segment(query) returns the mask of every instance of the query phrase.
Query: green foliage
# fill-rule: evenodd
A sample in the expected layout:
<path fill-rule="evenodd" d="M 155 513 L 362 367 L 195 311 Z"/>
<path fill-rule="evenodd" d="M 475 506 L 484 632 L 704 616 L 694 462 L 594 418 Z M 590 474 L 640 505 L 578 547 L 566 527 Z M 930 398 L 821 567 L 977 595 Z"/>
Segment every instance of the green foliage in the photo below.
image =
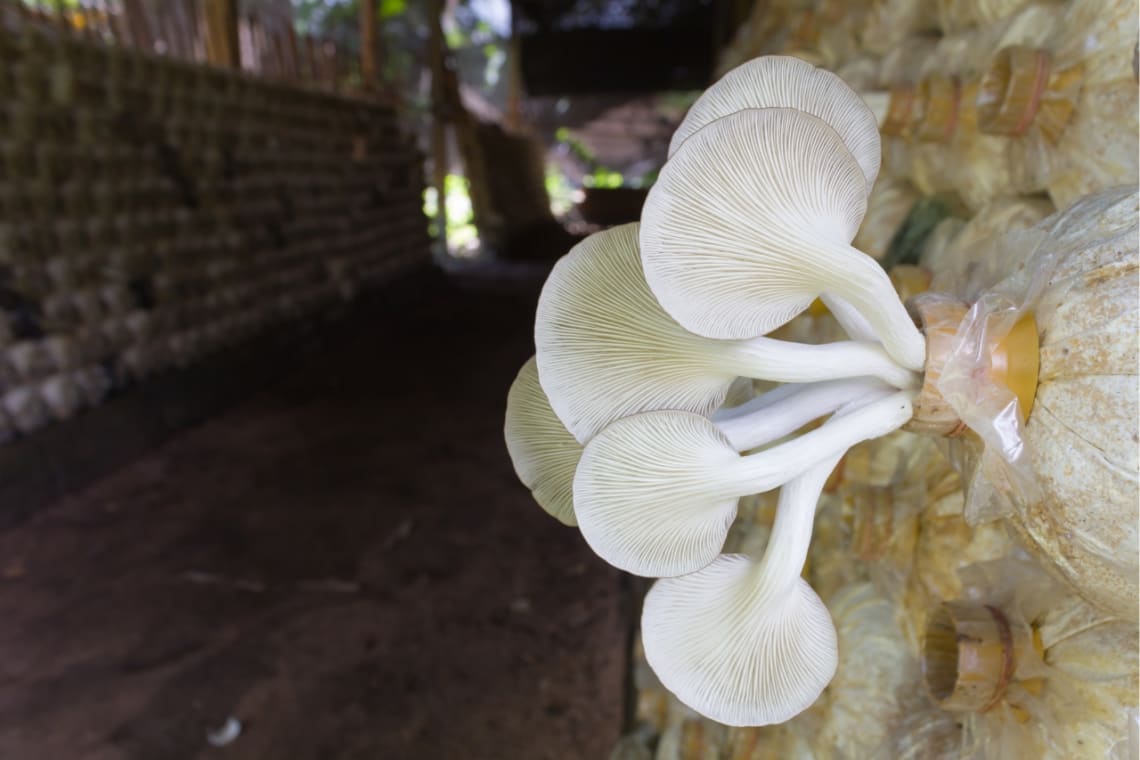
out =
<path fill-rule="evenodd" d="M 656 181 L 659 170 L 655 169 L 639 177 L 627 178 L 620 173 L 602 165 L 593 152 L 583 143 L 573 137 L 569 129 L 560 126 L 555 132 L 555 139 L 566 148 L 575 159 L 584 164 L 589 171 L 583 179 L 583 185 L 588 188 L 615 188 L 625 186 L 637 188 L 647 188 Z"/>
<path fill-rule="evenodd" d="M 954 216 L 952 203 L 943 198 L 934 196 L 921 198 L 913 204 L 906 217 L 892 237 L 886 255 L 880 262 L 886 270 L 900 264 L 917 264 L 920 255 L 926 240 L 940 222 L 947 217 Z"/>
<path fill-rule="evenodd" d="M 628 181 L 627 182 L 628 186 L 640 189 L 649 188 L 656 182 L 660 169 L 654 169 Z"/>
<path fill-rule="evenodd" d="M 458 28 L 446 29 L 444 34 L 448 47 L 453 49 L 463 47 L 468 43 L 469 39 L 467 34 L 462 30 Z"/>
<path fill-rule="evenodd" d="M 591 174 L 587 175 L 583 178 L 583 183 L 586 187 L 591 188 L 609 189 L 622 187 L 624 183 L 624 176 L 618 172 L 610 170 L 604 167 L 598 167 Z"/>
<path fill-rule="evenodd" d="M 560 143 L 570 152 L 572 156 L 592 170 L 600 168 L 600 165 L 594 153 L 585 144 L 573 137 L 569 129 L 560 126 L 555 132 L 555 138 Z"/>
<path fill-rule="evenodd" d="M 461 175 L 448 174 L 445 179 L 445 200 L 447 215 L 447 242 L 449 250 L 458 254 L 470 253 L 478 244 L 478 235 L 474 220 L 473 208 L 470 197 L 468 180 Z M 438 234 L 437 216 L 438 212 L 438 201 L 436 189 L 430 186 L 423 192 L 423 209 L 424 215 L 433 220 L 429 227 L 434 236 Z"/>
<path fill-rule="evenodd" d="M 545 178 L 545 188 L 550 201 L 551 212 L 556 216 L 561 216 L 569 212 L 573 206 L 573 195 L 574 189 L 565 175 L 556 164 L 551 163 L 546 165 Z"/>
<path fill-rule="evenodd" d="M 407 0 L 380 0 L 379 15 L 380 19 L 386 21 L 403 15 L 407 10 Z"/>

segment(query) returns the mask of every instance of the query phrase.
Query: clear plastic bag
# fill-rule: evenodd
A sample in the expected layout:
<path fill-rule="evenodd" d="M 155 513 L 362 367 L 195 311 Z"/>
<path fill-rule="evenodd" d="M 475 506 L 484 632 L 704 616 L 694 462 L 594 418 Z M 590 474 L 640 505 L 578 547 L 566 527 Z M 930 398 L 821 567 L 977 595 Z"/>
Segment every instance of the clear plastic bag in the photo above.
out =
<path fill-rule="evenodd" d="M 957 260 L 958 270 L 939 273 L 932 293 L 919 297 L 917 306 L 926 312 L 959 308 L 956 328 L 953 316 L 935 341 L 942 341 L 940 370 L 926 372 L 947 417 L 941 431 L 948 455 L 962 471 L 967 494 L 965 517 L 974 524 L 1007 516 L 1032 551 L 1094 604 L 1134 619 L 1137 594 L 1137 446 L 1132 425 L 1137 416 L 1137 219 L 1137 189 L 1125 188 L 1090 197 L 1029 230 L 999 235 L 977 244 L 972 253 Z M 1033 376 L 1018 381 L 1019 366 Z M 1007 365 L 994 361 L 1004 355 Z"/>
<path fill-rule="evenodd" d="M 911 172 L 911 148 L 912 130 L 917 114 L 915 86 L 922 65 L 932 55 L 937 43 L 936 37 L 917 35 L 903 39 L 891 48 L 883 57 L 879 68 L 878 85 L 880 92 L 875 94 L 876 99 L 886 99 L 887 103 L 880 121 L 880 128 L 882 135 L 882 171 L 880 176 L 909 177 Z"/>
<path fill-rule="evenodd" d="M 993 759 L 1029 757 L 1061 760 L 1074 757 L 1108 758 L 1117 746 L 1129 741 L 1137 684 L 1136 625 L 1097 612 L 1077 596 L 1058 586 L 1040 565 L 1015 554 L 1002 559 L 969 566 L 961 571 L 961 595 L 936 609 L 926 630 L 922 653 L 925 687 L 941 707 L 955 714 L 964 725 L 962 757 Z"/>
<path fill-rule="evenodd" d="M 944 33 L 952 33 L 973 27 L 983 27 L 1002 20 L 1012 15 L 1030 2 L 1030 0 L 937 0 L 939 24 Z"/>
<path fill-rule="evenodd" d="M 870 56 L 863 55 L 852 58 L 836 70 L 837 75 L 841 77 L 852 89 L 858 92 L 868 92 L 878 89 L 880 64 L 876 58 Z"/>
<path fill-rule="evenodd" d="M 1016 186 L 1029 190 L 1047 190 L 1058 208 L 1065 208 L 1078 197 L 1117 185 L 1137 182 L 1138 89 L 1134 61 L 1137 42 L 1135 3 L 1130 0 L 1074 0 L 1056 25 L 1056 32 L 1041 44 L 1010 42 L 995 55 L 977 91 L 978 127 L 980 131 L 1011 138 L 1009 149 Z"/>
<path fill-rule="evenodd" d="M 978 132 L 977 92 L 984 68 L 995 51 L 1009 45 L 1038 44 L 1047 39 L 1058 18 L 1057 8 L 1051 5 L 1032 4 L 1000 23 L 944 37 L 923 68 L 923 77 L 917 88 L 918 116 L 914 134 L 918 142 L 912 151 L 912 173 L 919 188 L 927 192 L 954 190 L 970 208 L 975 210 L 996 197 L 1032 190 L 1031 186 L 1019 187 L 1017 174 L 1013 171 L 1007 140 Z"/>
<path fill-rule="evenodd" d="M 930 0 L 873 0 L 862 29 L 861 36 L 862 47 L 871 52 L 882 55 L 908 36 L 918 33 L 937 31 L 936 7 Z"/>
<path fill-rule="evenodd" d="M 816 8 L 819 28 L 816 45 L 828 67 L 835 70 L 859 54 L 861 48 L 860 33 L 871 4 L 870 0 L 820 0 Z"/>
<path fill-rule="evenodd" d="M 919 262 L 930 271 L 941 274 L 934 283 L 936 289 L 947 287 L 947 278 L 961 278 L 963 268 L 969 264 L 976 248 L 983 241 L 996 235 L 1025 230 L 1039 223 L 1056 210 L 1047 198 L 1022 196 L 996 199 L 979 209 L 976 214 L 967 221 L 953 218 L 941 222 L 925 243 Z"/>
<path fill-rule="evenodd" d="M 880 260 L 886 255 L 893 236 L 906 217 L 915 201 L 919 198 L 919 192 L 906 180 L 887 176 L 878 180 L 871 192 L 863 222 L 853 241 L 855 247 L 876 259 Z"/>
<path fill-rule="evenodd" d="M 818 758 L 842 757 L 864 758 L 885 740 L 891 723 L 898 719 L 900 708 L 899 692 L 904 685 L 918 678 L 917 661 L 909 654 L 907 643 L 896 621 L 896 610 L 892 602 L 870 583 L 855 583 L 844 588 L 827 603 L 835 623 L 841 655 L 836 675 L 824 696 L 800 722 L 802 728 L 810 728 L 810 732 L 803 731 Z"/>

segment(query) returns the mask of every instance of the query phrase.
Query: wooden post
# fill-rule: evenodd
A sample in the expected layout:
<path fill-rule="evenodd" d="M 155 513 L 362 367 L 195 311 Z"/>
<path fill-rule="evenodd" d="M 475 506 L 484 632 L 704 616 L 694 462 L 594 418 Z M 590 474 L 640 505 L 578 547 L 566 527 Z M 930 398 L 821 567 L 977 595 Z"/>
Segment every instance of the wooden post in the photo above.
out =
<path fill-rule="evenodd" d="M 377 0 L 361 0 L 359 17 L 360 31 L 360 60 L 361 76 L 364 89 L 370 93 L 376 93 L 379 83 L 377 37 Z"/>
<path fill-rule="evenodd" d="M 149 20 L 145 9 L 139 0 L 123 0 L 123 8 L 126 18 L 130 38 L 136 48 L 144 52 L 153 53 L 154 49 L 154 38 L 150 28 Z"/>
<path fill-rule="evenodd" d="M 447 88 L 445 82 L 445 72 L 444 41 L 441 24 L 442 8 L 442 0 L 428 0 L 429 58 L 431 69 L 432 132 L 431 137 L 433 169 L 433 182 L 437 191 L 437 208 L 436 219 L 440 238 L 447 249 L 447 220 L 445 186 L 448 167 L 446 132 Z"/>
<path fill-rule="evenodd" d="M 307 70 L 306 75 L 311 83 L 319 84 L 318 52 L 315 38 L 311 35 L 304 36 L 304 45 L 306 65 Z"/>
<path fill-rule="evenodd" d="M 304 80 L 304 75 L 301 68 L 301 59 L 297 37 L 293 24 L 290 23 L 285 29 L 286 39 L 286 49 L 289 62 L 290 78 L 295 81 Z"/>
<path fill-rule="evenodd" d="M 521 65 L 521 46 L 517 32 L 512 26 L 512 32 L 508 46 L 508 85 L 507 104 L 504 122 L 504 127 L 509 131 L 517 134 L 523 130 L 522 104 L 523 94 L 523 87 Z"/>
<path fill-rule="evenodd" d="M 241 68 L 241 51 L 238 32 L 237 0 L 206 0 L 207 34 L 207 55 L 210 63 L 229 68 Z"/>

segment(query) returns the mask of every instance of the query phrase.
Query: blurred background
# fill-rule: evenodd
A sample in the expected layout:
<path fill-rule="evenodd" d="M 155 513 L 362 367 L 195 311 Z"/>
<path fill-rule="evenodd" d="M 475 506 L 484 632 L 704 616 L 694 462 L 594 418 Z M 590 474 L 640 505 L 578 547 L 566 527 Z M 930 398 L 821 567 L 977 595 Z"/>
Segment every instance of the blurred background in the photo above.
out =
<path fill-rule="evenodd" d="M 515 476 L 501 438 L 507 388 L 530 353 L 534 301 L 551 263 L 590 231 L 635 219 L 683 112 L 713 76 L 717 51 L 752 8 L 740 0 L 525 0 L 0 0 L 0 649 L 0 757 L 33 760 L 115 758 L 595 758 L 608 756 L 631 716 L 629 653 L 634 615 L 630 583 L 595 557 L 577 534 L 544 516 Z"/>
<path fill-rule="evenodd" d="M 502 439 L 507 389 L 533 350 L 534 308 L 552 263 L 592 231 L 637 220 L 678 125 L 700 92 L 733 66 L 764 53 L 790 53 L 839 73 L 876 111 L 885 161 L 855 245 L 881 262 L 906 298 L 989 235 L 1029 228 L 1084 194 L 1136 180 L 1136 7 L 1120 0 L 344 0 L 0 0 L 0 760 L 337 759 L 637 759 L 788 757 L 771 733 L 728 729 L 689 712 L 657 683 L 640 652 L 635 625 L 644 584 L 607 566 L 570 530 L 541 512 L 515 474 Z M 982 129 L 958 107 L 1008 45 L 1066 75 L 1007 88 L 1018 118 Z M 784 737 L 790 742 L 852 743 L 851 758 L 884 739 L 888 719 L 857 714 L 844 729 L 826 704 Z M 847 512 L 831 520 L 834 541 L 820 544 L 866 587 L 886 548 L 850 543 L 864 524 Z M 812 342 L 839 329 L 815 310 L 789 325 L 785 337 Z M 735 543 L 767 531 L 773 510 L 743 503 Z M 968 552 L 949 542 L 938 567 L 951 579 Z M 944 716 L 937 729 L 956 748 L 964 723 Z M 879 598 L 868 617 L 890 622 L 890 603 Z M 848 687 L 837 702 L 876 704 Z M 951 527 L 970 537 L 958 507 Z"/>

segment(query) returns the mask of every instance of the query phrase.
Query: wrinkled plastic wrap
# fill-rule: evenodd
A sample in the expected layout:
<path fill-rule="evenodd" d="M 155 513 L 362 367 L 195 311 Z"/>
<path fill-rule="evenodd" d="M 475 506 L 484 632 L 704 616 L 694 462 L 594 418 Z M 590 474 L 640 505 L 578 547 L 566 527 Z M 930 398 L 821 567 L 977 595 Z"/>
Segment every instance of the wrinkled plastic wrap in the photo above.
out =
<path fill-rule="evenodd" d="M 1008 140 L 979 133 L 976 104 L 979 83 L 993 52 L 1010 45 L 1036 45 L 1048 38 L 1059 16 L 1056 5 L 1030 4 L 1002 22 L 944 37 L 922 67 L 918 91 L 918 110 L 911 170 L 916 185 L 926 193 L 954 190 L 970 208 L 975 210 L 994 198 L 1033 189 L 1018 186 L 1011 162 Z"/>
<path fill-rule="evenodd" d="M 933 53 L 938 43 L 938 38 L 931 35 L 922 34 L 908 37 L 900 41 L 882 56 L 879 67 L 877 85 L 882 88 L 905 82 L 914 82 L 918 77 L 923 64 Z"/>
<path fill-rule="evenodd" d="M 871 4 L 870 0 L 820 0 L 816 8 L 817 20 L 819 27 L 816 45 L 828 67 L 835 70 L 859 54 L 861 49 L 860 33 Z"/>
<path fill-rule="evenodd" d="M 931 195 L 952 190 L 955 186 L 957 173 L 962 171 L 960 158 L 933 137 L 940 137 L 955 126 L 960 90 L 958 77 L 978 59 L 987 57 L 992 45 L 993 34 L 988 30 L 970 30 L 970 31 L 944 37 L 938 42 L 931 54 L 924 59 L 918 71 L 911 120 L 909 163 L 905 172 L 922 194 Z"/>
<path fill-rule="evenodd" d="M 841 655 L 836 675 L 824 695 L 798 722 L 818 758 L 840 757 L 864 758 L 886 740 L 888 727 L 897 718 L 900 707 L 898 695 L 902 686 L 918 678 L 917 661 L 908 655 L 906 641 L 896 621 L 894 604 L 870 583 L 857 583 L 845 587 L 827 603 L 835 623 Z"/>
<path fill-rule="evenodd" d="M 831 487 L 821 498 L 805 575 L 824 601 L 829 602 L 842 589 L 869 580 L 884 597 L 897 603 L 902 599 L 906 583 L 912 572 L 915 548 L 919 537 L 921 517 L 930 504 L 933 482 L 952 470 L 930 439 L 899 431 L 882 438 L 862 443 L 849 450 L 836 471 Z"/>
<path fill-rule="evenodd" d="M 1037 197 L 1009 197 L 995 200 L 984 206 L 968 221 L 951 218 L 940 223 L 925 242 L 920 263 L 932 272 L 954 272 L 957 260 L 969 261 L 980 242 L 997 235 L 1025 230 L 1039 223 L 1056 210 L 1048 199 Z"/>
<path fill-rule="evenodd" d="M 984 55 L 980 48 L 974 61 L 960 76 L 956 109 L 956 127 L 948 134 L 950 152 L 956 157 L 958 169 L 952 175 L 952 187 L 969 207 L 976 210 L 999 196 L 1031 192 L 1037 189 L 1016 168 L 1008 139 L 982 133 L 979 128 L 978 96 L 982 74 L 994 51 L 1013 45 L 1033 46 L 1042 44 L 1052 33 L 1060 19 L 1061 8 L 1053 4 L 1034 3 L 1025 7 L 999 25 L 995 25 L 984 46 L 989 50 Z"/>
<path fill-rule="evenodd" d="M 728 728 L 716 722 L 706 719 L 680 703 L 674 698 L 670 698 L 669 715 L 658 741 L 655 760 L 718 760 L 720 756 L 720 748 L 725 742 Z"/>
<path fill-rule="evenodd" d="M 978 243 L 971 254 L 956 260 L 957 269 L 940 273 L 925 300 L 956 299 L 972 304 L 960 325 L 936 386 L 971 433 L 945 440 L 950 457 L 962 469 L 967 489 L 965 517 L 974 524 L 1007 516 L 1033 551 L 1091 602 L 1134 619 L 1137 594 L 1137 443 L 1134 436 L 1137 413 L 1137 192 L 1133 187 L 1092 196 L 1029 230 L 1000 235 Z M 1040 346 L 1040 369 L 1034 406 L 1026 423 L 1014 392 L 990 379 L 990 359 L 998 343 L 1026 313 L 1035 312 Z"/>
<path fill-rule="evenodd" d="M 984 27 L 1006 18 L 1028 4 L 1031 0 L 937 0 L 939 25 L 945 33 L 952 33 L 973 27 Z"/>
<path fill-rule="evenodd" d="M 879 79 L 880 61 L 870 56 L 862 55 L 853 58 L 836 70 L 837 75 L 841 77 L 852 89 L 858 92 L 865 92 L 879 89 Z"/>
<path fill-rule="evenodd" d="M 915 201 L 919 198 L 919 193 L 910 183 L 904 180 L 888 176 L 877 180 L 868 200 L 868 207 L 861 226 L 854 239 L 853 246 L 876 259 L 881 260 L 886 254 L 895 233 L 906 217 Z"/>
<path fill-rule="evenodd" d="M 944 268 L 943 262 L 953 258 L 954 243 L 966 225 L 966 221 L 957 217 L 951 216 L 945 218 L 938 223 L 922 243 L 919 254 L 919 263 L 931 271 L 939 271 Z"/>
<path fill-rule="evenodd" d="M 931 609 L 944 600 L 958 598 L 961 594 L 960 570 L 970 564 L 994 560 L 1005 556 L 1014 548 L 1001 521 L 971 526 L 963 518 L 964 496 L 956 473 L 943 458 L 944 469 L 940 472 L 932 468 L 927 485 L 926 507 L 921 514 L 914 551 L 914 560 L 902 599 L 903 626 L 909 640 L 916 649 L 920 642 Z"/>
<path fill-rule="evenodd" d="M 1113 752 L 1129 744 L 1135 718 L 1138 669 L 1135 622 L 1125 622 L 1095 610 L 1077 596 L 1058 586 L 1039 564 L 1014 556 L 971 566 L 962 570 L 962 600 L 999 609 L 1015 632 L 1021 629 L 1034 632 L 1035 646 L 1020 650 L 1002 700 L 988 711 L 958 714 L 964 719 L 963 757 L 993 759 L 1023 757 L 1062 760 L 1069 758 L 1111 758 Z"/>
<path fill-rule="evenodd" d="M 931 0 L 873 0 L 862 28 L 861 39 L 863 48 L 879 55 L 885 54 L 895 45 L 907 37 L 916 33 L 933 32 L 937 29 L 936 7 Z"/>
<path fill-rule="evenodd" d="M 977 103 L 980 130 L 1010 138 L 1009 150 L 1015 185 L 1025 191 L 1046 189 L 1058 208 L 1065 208 L 1078 197 L 1116 185 L 1138 182 L 1138 95 L 1134 59 L 1137 41 L 1135 1 L 1131 0 L 1073 0 L 1056 26 L 1056 32 L 1040 44 L 1011 42 L 995 56 L 979 88 Z"/>

